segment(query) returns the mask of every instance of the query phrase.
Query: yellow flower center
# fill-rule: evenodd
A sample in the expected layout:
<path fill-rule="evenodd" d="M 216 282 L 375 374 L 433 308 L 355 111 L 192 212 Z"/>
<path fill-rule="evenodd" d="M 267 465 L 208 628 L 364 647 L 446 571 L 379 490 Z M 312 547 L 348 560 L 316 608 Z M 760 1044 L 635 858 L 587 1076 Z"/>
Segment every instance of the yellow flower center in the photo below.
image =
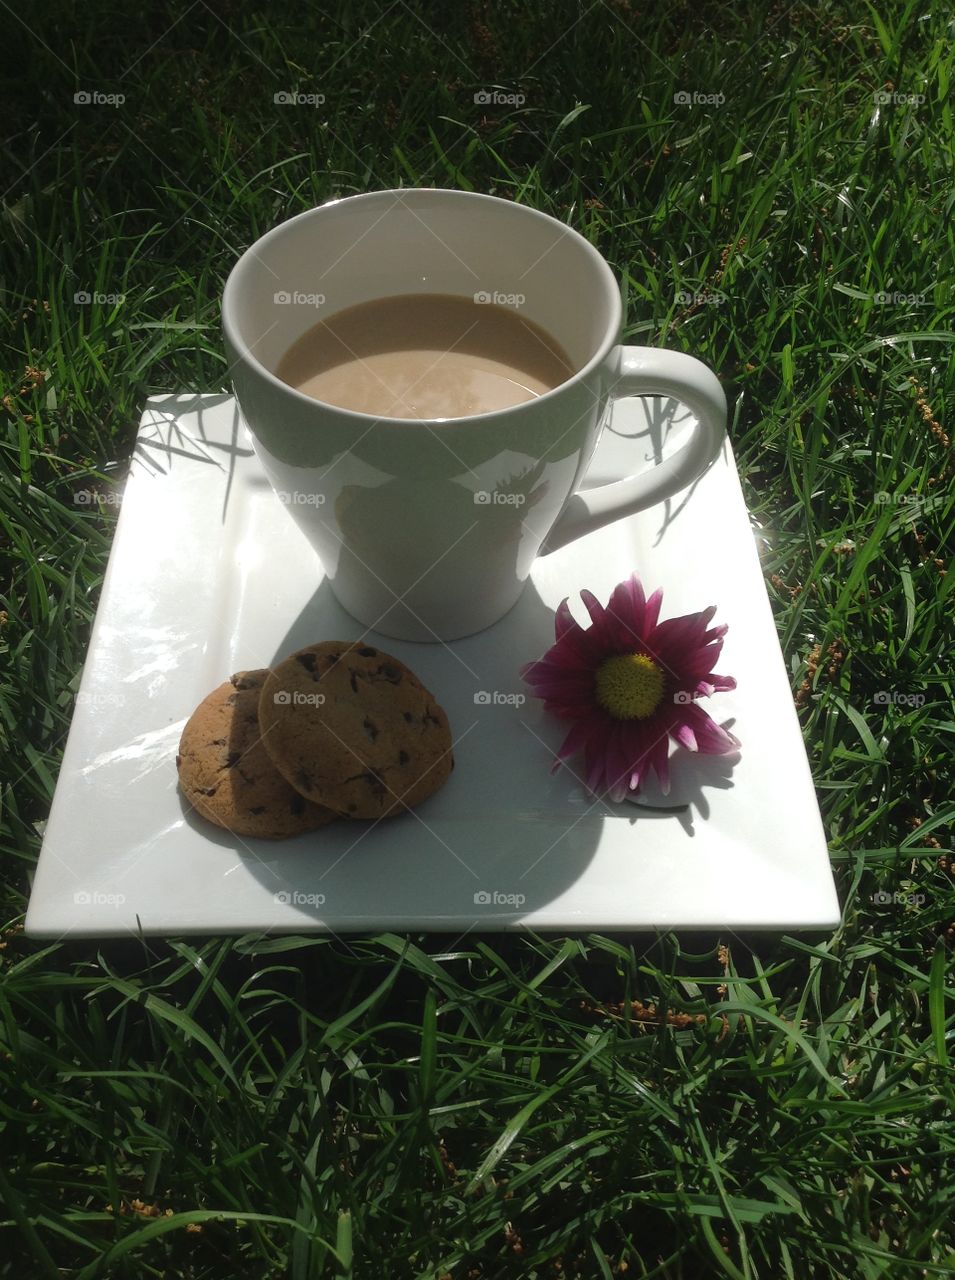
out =
<path fill-rule="evenodd" d="M 647 655 L 638 653 L 613 655 L 604 661 L 596 672 L 595 689 L 596 701 L 616 719 L 643 719 L 652 715 L 661 702 L 664 688 L 664 672 Z"/>

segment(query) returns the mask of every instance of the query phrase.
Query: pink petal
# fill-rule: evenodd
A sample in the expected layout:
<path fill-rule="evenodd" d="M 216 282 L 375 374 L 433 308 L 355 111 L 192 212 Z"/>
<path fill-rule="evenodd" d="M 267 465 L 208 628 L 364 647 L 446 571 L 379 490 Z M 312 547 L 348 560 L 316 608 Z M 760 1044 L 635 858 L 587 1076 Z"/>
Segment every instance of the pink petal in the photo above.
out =
<path fill-rule="evenodd" d="M 699 617 L 704 624 L 708 624 L 709 622 L 715 615 L 717 606 L 713 605 L 707 607 L 695 616 Z"/>
<path fill-rule="evenodd" d="M 639 791 L 641 784 L 649 769 L 649 757 L 645 757 L 635 763 L 629 779 L 629 791 L 633 793 Z"/>
<path fill-rule="evenodd" d="M 699 646 L 705 629 L 700 623 L 698 614 L 667 619 L 660 623 L 647 638 L 648 645 L 664 654 L 671 652 L 675 655 L 685 651 L 695 651 Z"/>
<path fill-rule="evenodd" d="M 580 680 L 585 678 L 593 681 L 594 669 L 592 664 L 581 666 L 545 657 L 522 669 L 523 677 L 533 682 L 561 679 Z"/>
<path fill-rule="evenodd" d="M 642 615 L 646 602 L 645 592 L 638 574 L 634 572 L 629 579 L 619 585 L 612 594 L 611 600 L 619 596 L 620 602 L 629 601 L 633 618 L 637 619 Z"/>
<path fill-rule="evenodd" d="M 679 672 L 688 685 L 695 680 L 709 675 L 720 657 L 722 648 L 722 640 L 712 644 L 701 647 L 673 659 L 673 665 Z"/>
<path fill-rule="evenodd" d="M 659 780 L 662 793 L 668 796 L 670 789 L 669 756 L 669 741 L 667 735 L 656 744 L 649 762 L 651 767 L 655 770 Z"/>
<path fill-rule="evenodd" d="M 630 773 L 629 784 L 631 791 L 637 791 L 643 778 L 650 770 L 654 754 L 661 742 L 665 752 L 667 748 L 667 733 L 665 725 L 658 716 L 646 721 L 624 721 L 624 733 Z"/>
<path fill-rule="evenodd" d="M 696 739 L 698 752 L 709 754 L 726 754 L 737 749 L 740 744 L 738 739 L 720 726 L 701 708 L 693 703 L 682 708 L 686 719 L 691 725 Z"/>
<path fill-rule="evenodd" d="M 583 639 L 568 635 L 550 647 L 536 663 L 543 669 L 565 669 L 569 670 L 585 668 L 593 669 L 594 661 Z"/>
<path fill-rule="evenodd" d="M 587 769 L 586 778 L 586 786 L 592 793 L 597 794 L 603 789 L 605 776 L 605 766 L 606 760 L 605 749 L 601 746 L 596 747 L 592 744 L 588 744 L 585 763 Z"/>
<path fill-rule="evenodd" d="M 626 731 L 630 722 L 615 721 L 607 740 L 607 770 L 608 780 L 615 793 L 622 787 L 624 794 L 629 787 L 634 765 L 633 746 L 632 737 Z"/>
<path fill-rule="evenodd" d="M 555 630 L 556 638 L 559 642 L 567 633 L 581 632 L 582 629 L 573 617 L 569 608 L 568 598 L 565 597 L 558 607 L 555 616 Z"/>
<path fill-rule="evenodd" d="M 559 715 L 577 717 L 587 714 L 594 707 L 593 688 L 593 663 L 589 662 L 585 665 L 570 664 L 562 660 L 555 644 L 544 658 L 521 667 L 520 673 L 525 682 L 531 687 L 534 696 L 544 700 L 546 709 L 554 711 Z"/>
<path fill-rule="evenodd" d="M 612 593 L 607 608 L 608 613 L 612 615 L 618 624 L 617 628 L 618 636 L 621 631 L 631 636 L 636 644 L 643 640 L 644 633 L 645 595 L 637 574 L 633 574 L 631 578 L 619 584 Z"/>
<path fill-rule="evenodd" d="M 556 642 L 543 657 L 548 660 L 569 665 L 593 667 L 595 659 L 595 647 L 593 637 L 574 620 L 565 600 L 559 608 L 555 620 Z"/>
<path fill-rule="evenodd" d="M 557 754 L 559 760 L 565 759 L 579 750 L 586 747 L 595 728 L 598 732 L 604 727 L 598 718 L 594 716 L 587 719 L 583 719 L 576 722 L 566 736 Z"/>
<path fill-rule="evenodd" d="M 663 598 L 663 594 L 662 589 L 658 589 L 648 598 L 645 613 L 645 622 L 646 634 L 656 627 Z"/>
<path fill-rule="evenodd" d="M 524 678 L 533 681 L 563 678 L 572 679 L 593 678 L 595 667 L 593 662 L 582 664 L 572 661 L 566 661 L 561 655 L 554 657 L 546 656 L 535 663 L 529 664 L 521 670 Z M 553 649 L 547 652 L 553 654 Z"/>
<path fill-rule="evenodd" d="M 580 594 L 582 599 L 594 625 L 598 626 L 603 620 L 605 612 L 604 608 L 599 602 L 594 594 L 587 589 L 583 589 Z"/>
<path fill-rule="evenodd" d="M 594 709 L 594 701 L 592 692 L 589 688 L 577 690 L 562 686 L 535 689 L 534 696 L 542 699 L 548 709 L 558 708 L 562 711 L 578 715 L 587 713 Z"/>
<path fill-rule="evenodd" d="M 715 691 L 727 691 L 736 689 L 737 685 L 736 679 L 731 676 L 722 676 L 711 672 L 708 677 L 713 686 Z"/>
<path fill-rule="evenodd" d="M 666 671 L 673 673 L 681 670 L 689 661 L 698 646 L 696 637 L 691 629 L 685 624 L 681 627 L 668 627 L 668 623 L 682 623 L 681 619 L 672 619 L 660 624 L 644 641 L 646 652 Z"/>
<path fill-rule="evenodd" d="M 629 764 L 620 749 L 618 731 L 620 722 L 615 722 L 604 742 L 604 770 L 603 787 L 609 798 L 615 802 L 621 800 L 626 793 L 629 782 Z"/>

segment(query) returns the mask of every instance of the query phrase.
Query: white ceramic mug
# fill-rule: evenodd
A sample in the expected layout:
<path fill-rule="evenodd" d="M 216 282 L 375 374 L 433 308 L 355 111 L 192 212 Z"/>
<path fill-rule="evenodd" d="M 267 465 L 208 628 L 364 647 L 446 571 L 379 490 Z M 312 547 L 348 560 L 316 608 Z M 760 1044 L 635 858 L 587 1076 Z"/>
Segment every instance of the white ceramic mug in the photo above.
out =
<path fill-rule="evenodd" d="M 418 641 L 449 641 L 492 625 L 516 603 L 536 556 L 670 496 L 693 482 L 718 454 L 725 430 L 726 398 L 714 372 L 687 354 L 619 344 L 623 313 L 617 283 L 607 262 L 583 236 L 548 215 L 500 198 L 451 190 L 411 189 L 378 192 L 337 200 L 293 217 L 264 235 L 241 256 L 228 277 L 222 303 L 225 342 L 237 398 L 269 481 L 318 552 L 336 598 L 363 625 L 389 636 Z M 424 421 L 378 418 L 319 402 L 279 380 L 274 371 L 291 344 L 322 317 L 372 299 L 417 292 L 455 294 L 511 306 L 555 337 L 573 361 L 574 375 L 536 399 L 502 410 L 464 418 Z M 670 396 L 687 405 L 699 422 L 691 438 L 675 455 L 633 478 L 578 492 L 613 399 L 638 395 Z"/>

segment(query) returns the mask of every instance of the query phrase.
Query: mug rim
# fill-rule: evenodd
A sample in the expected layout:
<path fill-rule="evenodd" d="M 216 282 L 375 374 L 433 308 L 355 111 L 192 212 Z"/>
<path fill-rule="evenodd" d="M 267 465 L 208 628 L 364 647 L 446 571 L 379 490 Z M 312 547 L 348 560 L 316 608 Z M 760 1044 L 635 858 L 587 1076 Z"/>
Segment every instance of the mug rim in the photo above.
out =
<path fill-rule="evenodd" d="M 238 357 L 230 366 L 230 371 L 239 360 L 278 390 L 307 405 L 317 406 L 365 425 L 380 423 L 388 426 L 431 425 L 444 428 L 488 421 L 533 408 L 566 392 L 573 385 L 582 381 L 601 364 L 618 341 L 622 324 L 622 304 L 616 278 L 608 263 L 595 247 L 575 229 L 537 208 L 483 193 L 436 187 L 410 187 L 367 192 L 332 199 L 285 219 L 256 239 L 234 263 L 226 280 L 221 299 L 221 318 L 225 338 Z M 313 218 L 327 210 L 361 201 L 379 201 L 389 197 L 401 199 L 421 193 L 462 200 L 477 200 L 505 206 L 550 223 L 564 235 L 573 236 L 591 260 L 608 296 L 610 316 L 605 332 L 593 356 L 581 367 L 557 385 L 531 400 L 479 414 L 444 418 L 407 418 L 380 416 L 346 408 L 304 393 L 281 379 L 263 364 L 240 335 L 233 314 L 236 295 L 241 286 L 243 276 L 266 242 L 281 238 L 292 224 Z"/>

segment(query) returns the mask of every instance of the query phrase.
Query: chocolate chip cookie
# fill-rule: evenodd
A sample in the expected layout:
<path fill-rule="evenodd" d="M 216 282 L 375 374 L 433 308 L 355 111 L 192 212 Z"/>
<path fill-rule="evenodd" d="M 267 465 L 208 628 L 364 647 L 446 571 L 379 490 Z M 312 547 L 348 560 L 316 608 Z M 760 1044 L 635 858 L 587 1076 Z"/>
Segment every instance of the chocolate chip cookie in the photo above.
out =
<path fill-rule="evenodd" d="M 264 745 L 277 769 L 301 795 L 351 818 L 372 819 L 400 814 L 423 801 L 442 786 L 453 768 L 450 727 L 445 712 L 409 668 L 389 654 L 364 643 L 324 642 L 304 647 L 276 667 L 263 685 L 258 708 Z"/>
<path fill-rule="evenodd" d="M 259 696 L 268 670 L 240 672 L 211 692 L 199 705 L 184 727 L 176 760 L 181 789 L 198 814 L 213 823 L 238 835 L 271 839 L 278 839 L 311 831 L 331 821 L 337 815 L 302 796 L 280 775 L 262 744 L 258 713 Z"/>

